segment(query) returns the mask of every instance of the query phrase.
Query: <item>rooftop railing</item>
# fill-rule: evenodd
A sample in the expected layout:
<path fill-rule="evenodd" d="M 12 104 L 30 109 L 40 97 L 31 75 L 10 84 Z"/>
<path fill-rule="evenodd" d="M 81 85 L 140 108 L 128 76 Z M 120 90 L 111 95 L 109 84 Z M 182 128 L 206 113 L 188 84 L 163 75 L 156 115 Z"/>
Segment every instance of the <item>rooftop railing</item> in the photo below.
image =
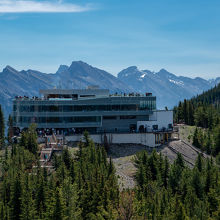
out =
<path fill-rule="evenodd" d="M 39 97 L 35 96 L 31 97 L 25 96 L 15 96 L 15 100 L 34 100 L 38 101 L 47 100 L 76 100 L 76 98 L 67 98 L 63 97 L 57 98 Z M 143 94 L 137 93 L 116 93 L 112 94 L 108 94 L 110 95 L 105 97 L 148 97 L 152 96 L 152 93 L 147 93 Z M 94 98 L 97 98 L 95 95 Z"/>

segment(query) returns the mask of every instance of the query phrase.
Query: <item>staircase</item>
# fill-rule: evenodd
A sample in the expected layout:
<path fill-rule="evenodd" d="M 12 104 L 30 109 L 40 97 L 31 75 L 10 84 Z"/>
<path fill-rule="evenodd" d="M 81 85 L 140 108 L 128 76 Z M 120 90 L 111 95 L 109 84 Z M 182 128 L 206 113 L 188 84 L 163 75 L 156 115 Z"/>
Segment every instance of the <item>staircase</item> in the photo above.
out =
<path fill-rule="evenodd" d="M 53 135 L 45 137 L 45 145 L 41 150 L 40 154 L 40 158 L 39 163 L 40 161 L 40 166 L 43 167 L 51 168 L 53 167 L 51 163 L 51 158 L 53 153 L 57 151 L 62 151 L 63 149 L 63 145 L 64 141 L 62 136 L 58 136 L 56 137 L 53 133 Z"/>

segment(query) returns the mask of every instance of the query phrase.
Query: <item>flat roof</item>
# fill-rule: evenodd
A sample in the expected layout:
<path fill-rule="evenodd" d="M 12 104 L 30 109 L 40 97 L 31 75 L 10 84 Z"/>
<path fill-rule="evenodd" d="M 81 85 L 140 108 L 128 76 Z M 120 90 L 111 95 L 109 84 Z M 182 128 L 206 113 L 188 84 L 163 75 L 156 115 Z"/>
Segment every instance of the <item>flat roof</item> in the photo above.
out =
<path fill-rule="evenodd" d="M 100 94 L 109 95 L 109 90 L 107 89 L 97 89 L 90 88 L 86 89 L 54 89 L 40 90 L 40 94 L 48 95 L 51 94 L 64 94 L 62 95 L 70 94 L 68 95 L 75 94 L 98 94 L 98 95 Z"/>

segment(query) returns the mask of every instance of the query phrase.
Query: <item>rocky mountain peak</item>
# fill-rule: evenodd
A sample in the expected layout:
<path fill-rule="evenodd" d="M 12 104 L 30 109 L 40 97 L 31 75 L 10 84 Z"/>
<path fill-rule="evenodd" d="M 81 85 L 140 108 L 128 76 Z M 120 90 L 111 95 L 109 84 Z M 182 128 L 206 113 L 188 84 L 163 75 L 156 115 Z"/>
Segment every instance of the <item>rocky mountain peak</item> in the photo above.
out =
<path fill-rule="evenodd" d="M 138 76 L 138 77 L 142 74 L 142 70 L 141 72 L 137 67 L 138 66 L 131 66 L 127 68 L 122 70 L 122 71 L 118 73 L 118 78 L 121 78 L 131 76 Z"/>
<path fill-rule="evenodd" d="M 69 67 L 66 65 L 60 65 L 56 73 L 56 74 L 60 74 L 67 70 L 68 70 Z"/>
<path fill-rule="evenodd" d="M 164 73 L 169 73 L 166 69 L 162 68 L 162 70 L 161 68 L 159 72 Z"/>
<path fill-rule="evenodd" d="M 85 72 L 91 70 L 89 69 L 93 69 L 93 67 L 86 63 L 82 61 L 73 61 L 69 68 L 70 73 L 71 72 L 76 72 L 74 73 L 81 72 Z"/>
<path fill-rule="evenodd" d="M 3 73 L 11 73 L 9 72 L 13 73 L 17 73 L 19 72 L 12 67 L 8 65 L 3 69 Z"/>
<path fill-rule="evenodd" d="M 82 61 L 73 61 L 70 66 L 70 68 L 77 67 L 75 66 L 81 67 L 79 66 L 84 67 L 86 66 L 87 67 L 93 67 L 88 64 Z"/>
<path fill-rule="evenodd" d="M 169 72 L 165 69 L 162 68 L 157 74 L 161 77 L 164 78 L 176 78 L 176 75 L 173 74 Z"/>

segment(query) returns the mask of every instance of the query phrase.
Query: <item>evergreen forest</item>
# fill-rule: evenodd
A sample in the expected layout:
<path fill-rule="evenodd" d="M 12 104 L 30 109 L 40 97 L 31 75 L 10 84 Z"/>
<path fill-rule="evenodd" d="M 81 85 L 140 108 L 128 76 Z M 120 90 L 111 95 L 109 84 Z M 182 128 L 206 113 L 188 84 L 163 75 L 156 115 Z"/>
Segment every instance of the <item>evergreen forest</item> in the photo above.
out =
<path fill-rule="evenodd" d="M 215 156 L 220 157 L 219 152 L 220 154 L 220 83 L 218 85 L 202 94 L 195 97 L 189 100 L 184 100 L 183 102 L 179 102 L 178 106 L 174 107 L 174 119 L 176 123 L 184 123 L 191 126 L 197 126 L 193 135 L 193 145 L 199 148 L 203 151 L 211 155 Z"/>
<path fill-rule="evenodd" d="M 107 156 L 106 149 L 101 146 L 96 146 L 90 138 L 88 132 L 84 132 L 84 138 L 78 145 L 78 150 L 74 152 L 66 148 L 59 154 L 54 154 L 52 158 L 53 169 L 41 168 L 39 161 L 39 148 L 35 126 L 31 125 L 27 131 L 23 132 L 20 139 L 17 143 L 12 141 L 11 127 L 12 119 L 8 118 L 8 134 L 5 138 L 5 120 L 0 107 L 0 145 L 1 149 L 0 162 L 0 219 L 4 220 L 15 219 L 24 219 L 28 220 L 37 219 L 58 220 L 66 219 L 105 220 L 109 219 L 122 220 L 150 219 L 154 220 L 161 219 L 181 220 L 212 219 L 220 219 L 220 162 L 219 158 L 220 146 L 220 108 L 219 103 L 220 85 L 207 92 L 190 100 L 185 100 L 175 107 L 175 122 L 198 126 L 192 139 L 194 145 L 210 154 L 209 158 L 205 158 L 200 153 L 193 168 L 187 167 L 181 154 L 177 154 L 176 160 L 171 164 L 168 159 L 155 150 L 150 154 L 145 151 L 137 153 L 133 161 L 136 168 L 135 178 L 136 182 L 136 187 L 132 189 L 120 189 L 115 168 L 111 158 Z"/>

